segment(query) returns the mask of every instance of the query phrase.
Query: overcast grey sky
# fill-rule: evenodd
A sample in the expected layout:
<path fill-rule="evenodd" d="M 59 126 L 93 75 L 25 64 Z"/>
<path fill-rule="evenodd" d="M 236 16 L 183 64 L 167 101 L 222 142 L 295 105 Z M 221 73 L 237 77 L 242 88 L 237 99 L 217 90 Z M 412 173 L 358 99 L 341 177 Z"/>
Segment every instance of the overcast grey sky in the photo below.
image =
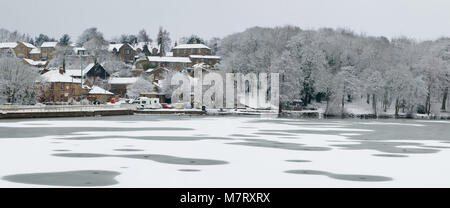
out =
<path fill-rule="evenodd" d="M 108 39 L 124 33 L 135 34 L 144 27 L 150 34 L 153 39 L 160 25 L 166 28 L 170 33 L 173 40 L 192 34 L 197 34 L 206 39 L 217 36 L 221 37 L 254 26 L 273 26 L 291 24 L 307 29 L 315 29 L 323 27 L 343 27 L 351 29 L 359 33 L 370 35 L 391 37 L 406 36 L 421 40 L 428 39 L 433 39 L 443 36 L 450 36 L 450 0 L 444 0 L 220 0 L 100 0 L 1 0 L 0 7 L 0 27 L 36 35 L 42 33 L 58 38 L 65 33 L 72 35 L 72 40 L 76 40 L 79 34 L 88 27 L 98 27 Z"/>

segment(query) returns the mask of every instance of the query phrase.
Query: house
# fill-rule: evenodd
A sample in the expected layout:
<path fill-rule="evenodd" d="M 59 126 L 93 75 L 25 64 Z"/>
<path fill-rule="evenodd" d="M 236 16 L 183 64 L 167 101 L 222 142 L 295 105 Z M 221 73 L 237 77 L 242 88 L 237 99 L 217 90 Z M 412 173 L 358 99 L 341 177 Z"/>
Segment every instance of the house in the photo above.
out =
<path fill-rule="evenodd" d="M 207 64 L 211 67 L 213 67 L 218 63 L 220 62 L 221 58 L 217 56 L 212 55 L 211 49 L 207 46 L 203 44 L 182 44 L 180 45 L 176 45 L 172 50 L 173 56 L 176 57 L 189 57 L 192 63 L 192 64 L 196 64 L 203 63 Z"/>
<path fill-rule="evenodd" d="M 138 77 L 111 77 L 109 81 L 110 87 L 111 85 L 110 91 L 116 95 L 118 95 L 121 97 L 126 97 L 127 89 L 128 86 L 135 83 L 138 79 Z"/>
<path fill-rule="evenodd" d="M 41 85 L 42 95 L 41 102 L 68 102 L 71 100 L 81 100 L 82 96 L 88 92 L 89 87 L 85 86 L 81 89 L 81 79 L 76 79 L 64 73 L 62 69 L 59 70 L 53 70 L 41 75 L 42 79 L 46 84 Z"/>
<path fill-rule="evenodd" d="M 87 99 L 91 102 L 95 102 L 104 103 L 109 102 L 114 95 L 114 93 L 108 91 L 98 86 L 94 85 L 93 85 L 88 93 L 88 95 Z"/>
<path fill-rule="evenodd" d="M 41 44 L 40 48 L 41 56 L 42 60 L 50 60 L 52 59 L 54 54 L 52 54 L 56 51 L 56 47 L 57 47 L 59 43 L 57 42 L 45 42 Z"/>
<path fill-rule="evenodd" d="M 106 71 L 102 65 L 97 63 L 97 64 L 92 63 L 82 69 L 78 68 L 79 69 L 67 69 L 65 73 L 70 76 L 74 78 L 81 79 L 83 76 L 83 79 L 101 79 L 105 80 L 109 78 L 110 74 Z"/>
<path fill-rule="evenodd" d="M 179 44 L 181 45 L 177 45 L 172 49 L 173 55 L 173 56 L 178 57 L 189 57 L 189 55 L 212 55 L 211 50 L 209 47 L 203 44 Z"/>
<path fill-rule="evenodd" d="M 75 47 L 73 48 L 75 55 L 81 56 L 79 55 L 88 55 L 85 48 L 83 47 Z"/>
<path fill-rule="evenodd" d="M 29 60 L 30 59 L 31 59 L 35 61 L 41 61 L 42 57 L 41 54 L 41 50 L 39 48 L 35 48 L 31 50 L 29 54 L 30 54 Z"/>
<path fill-rule="evenodd" d="M 49 61 L 36 61 L 32 59 L 22 58 L 24 59 L 22 59 L 24 63 L 30 66 L 31 66 L 43 69 L 47 66 L 48 62 Z"/>
<path fill-rule="evenodd" d="M 135 58 L 136 52 L 132 46 L 126 43 L 124 44 L 110 44 L 108 48 L 108 51 L 111 52 L 116 55 L 123 61 L 127 63 L 133 63 Z"/>
<path fill-rule="evenodd" d="M 206 55 L 191 55 L 189 56 L 191 60 L 193 65 L 198 64 L 204 63 L 205 64 L 209 65 L 210 67 L 214 67 L 216 64 L 220 62 L 221 58 L 220 56 Z"/>
<path fill-rule="evenodd" d="M 162 67 L 158 67 L 153 69 L 148 69 L 146 72 L 151 80 L 155 83 L 159 83 L 159 81 L 164 79 L 164 75 L 169 71 L 169 69 Z"/>
<path fill-rule="evenodd" d="M 160 67 L 164 67 L 169 69 L 181 71 L 183 69 L 191 66 L 192 64 L 191 60 L 187 57 L 179 57 L 161 56 L 163 57 L 157 56 L 148 56 L 147 58 L 152 69 L 153 68 Z"/>
<path fill-rule="evenodd" d="M 29 43 L 19 41 L 17 42 L 6 42 L 0 43 L 0 53 L 10 55 L 14 55 L 19 58 L 30 58 L 30 52 L 37 47 Z"/>
<path fill-rule="evenodd" d="M 157 44 L 153 42 L 149 43 L 150 42 L 140 42 L 136 44 L 133 47 L 136 52 L 136 54 L 142 53 L 146 55 L 147 56 L 159 56 L 160 46 Z"/>

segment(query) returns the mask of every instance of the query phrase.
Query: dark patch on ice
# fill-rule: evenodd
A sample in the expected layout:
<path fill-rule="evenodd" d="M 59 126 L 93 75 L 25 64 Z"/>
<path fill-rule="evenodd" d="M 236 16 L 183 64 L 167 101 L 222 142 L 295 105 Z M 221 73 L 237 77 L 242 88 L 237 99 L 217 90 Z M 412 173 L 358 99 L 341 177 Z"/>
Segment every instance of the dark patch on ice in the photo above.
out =
<path fill-rule="evenodd" d="M 134 159 L 138 159 L 151 160 L 155 162 L 170 164 L 187 165 L 219 165 L 228 164 L 228 162 L 219 160 L 204 159 L 192 158 L 187 158 L 171 156 L 167 155 L 149 154 L 144 154 L 122 155 L 108 155 L 104 154 L 84 153 L 60 153 L 58 154 L 53 154 L 53 156 L 64 157 L 83 158 L 87 158 L 110 157 L 117 157 Z"/>
<path fill-rule="evenodd" d="M 333 146 L 338 147 L 342 147 L 349 150 L 374 150 L 387 153 L 413 154 L 419 154 L 434 153 L 439 152 L 439 150 L 433 149 L 420 148 L 398 147 L 401 146 L 417 146 L 419 147 L 423 145 L 421 143 L 401 142 L 392 142 L 370 141 L 361 141 L 357 144 L 342 144 L 330 145 Z"/>
<path fill-rule="evenodd" d="M 383 176 L 365 175 L 361 175 L 341 174 L 337 174 L 323 171 L 309 170 L 289 170 L 284 172 L 289 173 L 295 174 L 310 175 L 321 175 L 340 180 L 354 181 L 363 182 L 381 182 L 394 180 L 392 178 Z"/>
<path fill-rule="evenodd" d="M 191 128 L 171 127 L 155 127 L 133 128 L 124 128 L 102 127 L 0 127 L 0 131 L 3 134 L 0 134 L 0 138 L 28 138 L 48 136 L 55 136 L 59 135 L 63 136 L 72 135 L 86 135 L 80 132 L 106 132 L 129 131 L 187 131 L 196 130 Z"/>
<path fill-rule="evenodd" d="M 256 132 L 258 133 L 254 133 L 252 134 L 261 135 L 276 136 L 292 136 L 292 134 L 283 133 L 269 132 Z"/>
<path fill-rule="evenodd" d="M 251 146 L 256 147 L 271 148 L 284 149 L 289 150 L 310 151 L 326 151 L 331 150 L 331 148 L 325 147 L 305 146 L 304 144 L 292 143 L 286 143 L 282 142 L 274 141 L 259 139 L 245 139 L 245 142 L 238 142 L 228 143 L 226 144 L 238 145 Z"/>
<path fill-rule="evenodd" d="M 38 173 L 20 174 L 4 176 L 2 179 L 11 182 L 29 184 L 43 185 L 56 186 L 106 186 L 113 185 L 118 183 L 115 179 L 116 176 L 120 175 L 120 173 L 115 171 L 93 170 L 83 170 L 79 171 L 56 172 L 42 173 Z"/>
<path fill-rule="evenodd" d="M 189 141 L 210 140 L 231 140 L 233 139 L 222 137 L 204 137 L 184 136 L 127 136 L 123 135 L 125 136 L 95 136 L 77 137 L 73 137 L 61 138 L 59 139 L 68 140 L 87 140 L 108 139 L 117 138 L 134 139 L 144 140 L 163 141 Z"/>
<path fill-rule="evenodd" d="M 127 169 L 129 167 L 119 167 L 122 169 Z"/>
<path fill-rule="evenodd" d="M 445 149 L 450 149 L 450 147 L 446 146 L 432 146 L 424 145 L 421 147 L 430 148 Z"/>
<path fill-rule="evenodd" d="M 128 152 L 137 151 L 145 151 L 141 149 L 127 149 L 123 148 L 125 149 L 114 149 L 114 151 L 126 151 L 124 152 L 130 151 Z"/>
<path fill-rule="evenodd" d="M 229 136 L 236 137 L 259 137 L 255 135 L 242 134 L 232 134 Z"/>
<path fill-rule="evenodd" d="M 302 163 L 307 162 L 312 162 L 309 160 L 285 160 L 288 162 Z"/>
<path fill-rule="evenodd" d="M 201 170 L 195 169 L 180 169 L 177 171 L 188 172 L 198 172 Z"/>
<path fill-rule="evenodd" d="M 384 157 L 408 157 L 407 155 L 395 154 L 373 154 L 373 156 Z"/>

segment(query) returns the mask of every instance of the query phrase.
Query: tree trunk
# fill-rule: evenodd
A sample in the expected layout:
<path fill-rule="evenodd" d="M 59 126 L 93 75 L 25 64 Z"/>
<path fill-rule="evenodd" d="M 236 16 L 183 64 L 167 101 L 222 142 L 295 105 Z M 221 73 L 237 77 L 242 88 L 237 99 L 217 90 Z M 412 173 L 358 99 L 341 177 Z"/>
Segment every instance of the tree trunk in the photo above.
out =
<path fill-rule="evenodd" d="M 429 115 L 431 110 L 431 85 L 429 85 L 428 88 L 426 100 L 425 109 L 426 114 Z"/>
<path fill-rule="evenodd" d="M 328 114 L 329 108 L 329 95 L 326 95 L 326 105 L 325 114 Z"/>
<path fill-rule="evenodd" d="M 366 103 L 369 104 L 370 104 L 370 94 L 367 94 L 367 96 Z"/>
<path fill-rule="evenodd" d="M 342 95 L 341 106 L 341 116 L 344 117 L 344 109 L 345 99 L 345 95 Z"/>
<path fill-rule="evenodd" d="M 397 98 L 395 102 L 395 118 L 398 118 L 399 114 L 398 116 L 399 110 L 399 99 Z"/>
<path fill-rule="evenodd" d="M 443 99 L 442 103 L 441 110 L 446 111 L 446 105 L 448 94 L 448 87 L 446 87 L 444 92 Z"/>
<path fill-rule="evenodd" d="M 377 108 L 376 103 L 377 103 L 376 99 L 376 95 L 374 93 L 372 96 L 372 106 L 374 114 L 377 116 Z"/>

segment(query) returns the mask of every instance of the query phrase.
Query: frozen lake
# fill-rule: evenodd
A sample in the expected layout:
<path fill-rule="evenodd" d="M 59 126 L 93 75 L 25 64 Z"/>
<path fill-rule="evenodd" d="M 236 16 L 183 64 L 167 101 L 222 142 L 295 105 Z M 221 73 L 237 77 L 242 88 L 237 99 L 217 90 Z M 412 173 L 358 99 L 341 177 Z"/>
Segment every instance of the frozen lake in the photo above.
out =
<path fill-rule="evenodd" d="M 153 187 L 450 187 L 450 121 L 398 120 L 303 120 L 250 117 L 226 117 L 133 115 L 134 116 L 51 119 L 0 120 L 0 187 L 55 187 L 59 186 Z"/>

